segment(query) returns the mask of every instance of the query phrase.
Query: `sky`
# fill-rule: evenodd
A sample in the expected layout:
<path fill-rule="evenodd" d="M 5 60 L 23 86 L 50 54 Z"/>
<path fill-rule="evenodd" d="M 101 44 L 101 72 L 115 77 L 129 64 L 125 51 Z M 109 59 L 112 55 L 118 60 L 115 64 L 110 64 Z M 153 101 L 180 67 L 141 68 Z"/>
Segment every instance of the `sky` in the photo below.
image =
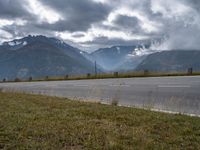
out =
<path fill-rule="evenodd" d="M 30 35 L 43 35 L 60 39 L 83 50 L 89 51 L 93 51 L 99 48 L 108 47 L 115 45 L 132 45 L 136 43 L 152 42 L 151 48 L 154 49 L 164 50 L 183 49 L 200 49 L 200 0 L 0 0 L 0 42 L 9 41 L 13 39 L 20 38 Z M 163 42 L 155 42 L 158 40 Z"/>

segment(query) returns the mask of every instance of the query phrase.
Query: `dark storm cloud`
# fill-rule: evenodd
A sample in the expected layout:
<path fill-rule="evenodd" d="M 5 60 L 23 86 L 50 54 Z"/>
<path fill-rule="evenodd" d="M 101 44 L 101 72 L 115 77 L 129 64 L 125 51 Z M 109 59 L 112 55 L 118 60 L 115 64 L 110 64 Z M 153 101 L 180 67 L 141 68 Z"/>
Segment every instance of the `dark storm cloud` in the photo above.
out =
<path fill-rule="evenodd" d="M 57 22 L 52 24 L 51 22 L 51 24 L 46 22 L 42 23 L 35 24 L 35 26 L 39 28 L 43 28 L 44 30 L 57 31 L 61 32 L 64 31 L 68 31 L 72 32 L 79 31 L 87 31 L 88 27 L 89 29 L 90 27 L 93 22 L 94 21 L 88 22 L 90 21 L 86 19 L 82 21 L 80 20 L 61 20 Z"/>
<path fill-rule="evenodd" d="M 22 8 L 21 9 L 21 5 L 19 5 L 19 1 L 15 0 L 17 1 L 5 0 L 1 0 L 0 3 L 1 8 L 0 11 L 0 16 L 3 17 L 13 17 L 22 15 L 24 12 Z"/>
<path fill-rule="evenodd" d="M 111 7 L 106 6 L 108 5 L 104 5 L 101 3 L 97 3 L 90 0 L 55 0 L 51 0 L 45 1 L 47 0 L 42 0 L 42 3 L 58 11 L 64 18 L 64 19 L 54 24 L 46 24 L 48 23 L 41 24 L 38 26 L 43 27 L 51 30 L 60 31 L 65 31 L 65 30 L 73 32 L 76 31 L 86 31 L 93 23 L 100 22 L 106 18 L 111 10 Z"/>
<path fill-rule="evenodd" d="M 0 0 L 0 18 L 5 18 L 9 19 L 16 18 L 27 18 L 29 17 L 26 17 L 30 15 L 22 4 L 27 3 L 23 0 Z"/>
<path fill-rule="evenodd" d="M 127 30 L 127 28 L 131 30 L 132 30 L 132 32 L 136 33 L 137 31 L 137 33 L 142 31 L 140 23 L 140 20 L 136 17 L 132 17 L 121 15 L 119 15 L 114 22 L 114 23 L 118 25 L 122 28 L 126 28 Z"/>
<path fill-rule="evenodd" d="M 82 46 L 85 45 L 98 45 L 98 47 L 108 45 L 108 46 L 115 45 L 130 45 L 138 41 L 149 41 L 153 39 L 162 39 L 163 37 L 167 37 L 162 46 L 157 48 L 170 49 L 200 49 L 200 1 L 198 0 L 166 0 L 168 1 L 160 0 L 105 0 L 101 3 L 94 0 L 0 0 L 0 41 L 13 37 L 12 39 L 25 36 L 29 34 L 42 34 L 48 36 L 54 36 L 68 34 L 64 40 L 68 41 L 69 40 Z M 39 3 L 33 11 L 29 2 L 34 3 Z M 57 19 L 53 13 L 56 13 L 61 17 Z M 2 22 L 2 19 L 6 19 L 9 23 Z M 113 12 L 113 15 L 110 21 L 108 18 Z M 26 22 L 19 24 L 19 19 Z M 142 39 L 137 39 L 137 37 L 146 37 Z M 54 15 L 53 21 L 51 20 Z M 39 11 L 36 14 L 35 11 Z"/>
<path fill-rule="evenodd" d="M 2 0 L 0 3 L 0 19 L 7 19 L 12 22 L 15 19 L 22 19 L 28 22 L 22 26 L 17 25 L 15 21 L 13 24 L 6 25 L 4 26 L 0 26 L 0 30 L 5 31 L 14 36 L 13 38 L 29 34 L 44 34 L 50 36 L 56 31 L 60 32 L 67 31 L 71 32 L 84 31 L 86 32 L 91 26 L 93 23 L 97 23 L 103 21 L 107 17 L 111 10 L 109 6 L 98 3 L 88 0 L 81 1 L 77 0 L 51 0 L 47 1 L 37 0 L 42 6 L 46 6 L 48 12 L 48 8 L 52 9 L 60 14 L 63 18 L 53 23 L 45 21 L 40 19 L 41 15 L 37 15 L 30 11 L 30 4 L 28 0 Z M 48 15 L 51 17 L 51 14 Z"/>
<path fill-rule="evenodd" d="M 185 2 L 189 5 L 190 5 L 195 9 L 199 11 L 200 11 L 200 1 L 198 0 L 185 0 Z"/>

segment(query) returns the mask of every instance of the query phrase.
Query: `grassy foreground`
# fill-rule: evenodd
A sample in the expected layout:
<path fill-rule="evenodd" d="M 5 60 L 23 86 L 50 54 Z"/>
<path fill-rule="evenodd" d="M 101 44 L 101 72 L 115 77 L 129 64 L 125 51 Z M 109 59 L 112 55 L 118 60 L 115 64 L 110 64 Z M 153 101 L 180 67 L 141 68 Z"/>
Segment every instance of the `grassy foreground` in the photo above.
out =
<path fill-rule="evenodd" d="M 65 98 L 61 98 L 33 95 L 5 93 L 0 93 L 0 149 L 69 149 L 73 149 L 77 150 L 82 149 L 111 149 L 115 150 L 126 149 L 200 149 L 200 118 L 181 115 L 177 115 L 167 114 L 132 108 L 104 105 L 96 103 L 84 103 L 76 101 L 71 101 Z"/>

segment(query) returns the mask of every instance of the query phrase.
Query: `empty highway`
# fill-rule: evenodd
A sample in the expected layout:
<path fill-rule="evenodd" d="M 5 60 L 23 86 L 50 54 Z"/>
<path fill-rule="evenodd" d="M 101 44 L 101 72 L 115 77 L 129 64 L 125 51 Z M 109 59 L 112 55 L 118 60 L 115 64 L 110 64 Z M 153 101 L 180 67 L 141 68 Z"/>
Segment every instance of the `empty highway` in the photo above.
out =
<path fill-rule="evenodd" d="M 111 103 L 112 100 L 117 100 L 121 105 L 128 106 L 132 106 L 149 108 L 153 108 L 162 110 L 200 115 L 200 76 L 189 76 L 187 77 L 163 77 L 141 78 L 129 78 L 109 79 L 87 80 L 62 81 L 40 82 L 29 82 L 7 83 L 0 83 L 0 88 L 6 91 L 17 91 L 38 94 L 43 94 L 52 96 L 56 96 L 67 97 L 72 99 L 89 100 L 100 101 L 106 103 Z"/>

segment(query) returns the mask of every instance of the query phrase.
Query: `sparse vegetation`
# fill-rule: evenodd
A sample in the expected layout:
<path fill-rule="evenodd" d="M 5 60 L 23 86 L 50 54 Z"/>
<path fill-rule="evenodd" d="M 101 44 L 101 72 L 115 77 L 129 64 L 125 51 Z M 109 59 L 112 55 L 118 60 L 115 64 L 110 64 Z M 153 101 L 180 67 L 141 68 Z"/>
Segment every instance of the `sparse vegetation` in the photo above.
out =
<path fill-rule="evenodd" d="M 119 73 L 121 72 L 108 73 L 96 74 L 98 75 L 87 73 L 89 74 L 84 75 L 72 76 L 67 75 L 62 77 L 56 76 L 52 77 L 48 76 L 38 79 L 40 78 L 35 78 L 31 80 L 30 79 L 23 80 L 18 78 L 18 82 L 21 81 L 25 82 L 29 81 L 51 81 L 68 80 L 76 80 L 93 79 L 102 79 L 119 78 L 126 78 L 143 77 L 158 77 L 175 76 L 199 76 L 200 74 L 200 72 L 194 72 L 190 73 L 186 72 L 151 72 L 147 70 L 143 70 L 145 71 L 137 72 L 131 72 Z M 7 82 L 5 81 L 7 80 L 2 80 L 2 82 Z M 14 82 L 12 81 L 7 81 L 8 82 Z M 15 82 L 15 79 L 14 81 Z"/>
<path fill-rule="evenodd" d="M 118 107 L 114 107 L 111 105 L 104 105 L 97 103 L 85 103 L 78 101 L 72 101 L 65 98 L 60 98 L 34 95 L 10 93 L 4 93 L 0 92 L 0 149 L 81 149 L 101 149 L 111 149 L 115 150 L 126 149 L 200 149 L 200 118 L 181 115 L 175 115 L 149 111 L 135 108 Z"/>

